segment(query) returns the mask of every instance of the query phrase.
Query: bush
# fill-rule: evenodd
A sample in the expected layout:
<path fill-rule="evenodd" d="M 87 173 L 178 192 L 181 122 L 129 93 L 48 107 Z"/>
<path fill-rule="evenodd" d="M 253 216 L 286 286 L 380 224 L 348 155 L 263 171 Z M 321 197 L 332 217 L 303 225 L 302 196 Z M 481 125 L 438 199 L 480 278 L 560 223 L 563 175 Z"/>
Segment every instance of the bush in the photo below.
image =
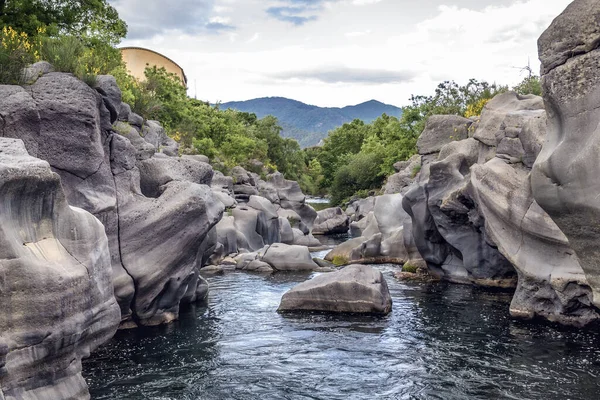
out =
<path fill-rule="evenodd" d="M 521 95 L 535 94 L 534 95 L 542 96 L 542 88 L 540 78 L 536 75 L 531 74 L 512 89 Z"/>
<path fill-rule="evenodd" d="M 27 34 L 18 32 L 10 27 L 4 27 L 0 33 L 0 84 L 24 84 L 24 78 L 23 69 L 33 62 L 37 61 L 39 54 L 39 47 L 36 41 L 29 38 Z"/>
<path fill-rule="evenodd" d="M 79 61 L 80 57 L 84 54 L 85 48 L 80 39 L 72 36 L 62 36 L 55 38 L 44 38 L 42 42 L 41 54 L 41 58 L 53 65 L 54 69 L 59 72 L 71 73 L 77 76 L 83 76 Z"/>
<path fill-rule="evenodd" d="M 121 56 L 120 51 L 106 44 L 96 40 L 89 40 L 85 42 L 81 39 L 77 37 L 64 35 L 56 37 L 46 37 L 42 39 L 40 55 L 42 59 L 51 63 L 56 71 L 60 72 L 71 73 L 91 86 L 94 86 L 96 82 L 96 76 L 100 74 L 114 74 L 118 82 L 123 84 L 124 76 L 128 76 L 128 79 L 134 79 L 125 74 L 121 73 L 124 68 Z M 126 98 L 130 92 L 125 91 Z"/>

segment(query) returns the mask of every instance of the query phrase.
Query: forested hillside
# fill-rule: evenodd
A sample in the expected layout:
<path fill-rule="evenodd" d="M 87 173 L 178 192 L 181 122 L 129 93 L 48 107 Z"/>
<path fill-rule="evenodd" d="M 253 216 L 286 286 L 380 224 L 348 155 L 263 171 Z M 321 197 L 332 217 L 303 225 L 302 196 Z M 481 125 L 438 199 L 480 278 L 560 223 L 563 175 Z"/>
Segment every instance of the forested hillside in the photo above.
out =
<path fill-rule="evenodd" d="M 269 97 L 245 101 L 224 103 L 220 105 L 221 109 L 232 109 L 240 111 L 254 113 L 260 118 L 270 115 L 275 116 L 283 129 L 282 133 L 284 137 L 296 139 L 303 148 L 316 145 L 327 136 L 329 131 L 354 120 L 359 119 L 366 123 L 370 123 L 385 113 L 390 116 L 399 117 L 403 114 L 400 108 L 373 100 L 356 105 L 339 108 L 324 108 L 281 97 Z"/>

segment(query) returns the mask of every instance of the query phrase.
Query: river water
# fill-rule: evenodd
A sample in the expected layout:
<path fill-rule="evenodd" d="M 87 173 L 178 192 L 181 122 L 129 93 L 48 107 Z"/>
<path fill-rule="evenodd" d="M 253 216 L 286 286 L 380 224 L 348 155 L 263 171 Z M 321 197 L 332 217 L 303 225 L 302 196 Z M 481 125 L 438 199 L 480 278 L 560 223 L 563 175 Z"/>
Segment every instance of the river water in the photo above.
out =
<path fill-rule="evenodd" d="M 394 301 L 392 313 L 385 317 L 311 314 L 281 315 L 276 312 L 281 297 L 288 289 L 312 276 L 305 274 L 278 274 L 267 276 L 233 273 L 209 278 L 211 289 L 208 304 L 187 309 L 176 323 L 163 327 L 122 332 L 84 362 L 84 371 L 93 399 L 342 399 L 600 399 L 600 333 L 596 331 L 567 329 L 540 323 L 526 323 L 513 320 L 508 313 L 511 294 L 443 283 L 429 284 L 402 283 L 393 278 L 394 266 L 381 265 Z"/>

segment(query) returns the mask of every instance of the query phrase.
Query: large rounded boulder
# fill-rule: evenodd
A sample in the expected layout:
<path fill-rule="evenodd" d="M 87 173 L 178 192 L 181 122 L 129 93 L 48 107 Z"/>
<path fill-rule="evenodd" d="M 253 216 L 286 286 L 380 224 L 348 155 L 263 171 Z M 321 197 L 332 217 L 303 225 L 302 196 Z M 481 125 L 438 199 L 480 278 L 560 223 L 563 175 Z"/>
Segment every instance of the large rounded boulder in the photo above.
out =
<path fill-rule="evenodd" d="M 351 265 L 339 271 L 320 275 L 293 288 L 283 295 L 278 311 L 282 312 L 297 311 L 314 311 L 340 313 L 359 313 L 388 314 L 392 308 L 392 301 L 387 284 L 381 272 L 373 267 L 361 265 Z"/>

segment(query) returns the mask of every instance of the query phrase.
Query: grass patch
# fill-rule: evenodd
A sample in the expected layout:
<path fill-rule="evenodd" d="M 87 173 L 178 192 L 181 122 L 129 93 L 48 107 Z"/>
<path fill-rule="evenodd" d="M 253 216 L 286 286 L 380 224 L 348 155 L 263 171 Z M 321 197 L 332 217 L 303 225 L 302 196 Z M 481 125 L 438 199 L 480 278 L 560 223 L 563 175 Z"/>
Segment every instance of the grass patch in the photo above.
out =
<path fill-rule="evenodd" d="M 333 258 L 332 263 L 337 266 L 341 266 L 349 264 L 349 261 L 347 257 L 339 255 L 338 255 Z"/>
<path fill-rule="evenodd" d="M 402 268 L 402 272 L 415 273 L 417 273 L 418 267 L 415 265 L 409 263 L 405 263 Z"/>
<path fill-rule="evenodd" d="M 416 175 L 420 172 L 422 167 L 421 164 L 416 164 L 412 169 L 411 178 L 415 178 Z"/>

